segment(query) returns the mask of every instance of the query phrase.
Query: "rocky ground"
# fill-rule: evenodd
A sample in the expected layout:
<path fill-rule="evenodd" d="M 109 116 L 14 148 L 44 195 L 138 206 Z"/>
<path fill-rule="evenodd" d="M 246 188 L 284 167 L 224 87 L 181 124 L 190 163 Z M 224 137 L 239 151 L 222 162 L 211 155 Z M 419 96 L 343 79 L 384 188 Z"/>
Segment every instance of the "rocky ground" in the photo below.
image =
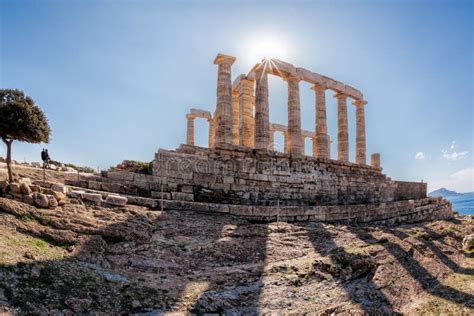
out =
<path fill-rule="evenodd" d="M 474 233 L 474 223 L 469 217 L 460 217 L 452 221 L 441 221 L 391 227 L 370 225 L 362 226 L 334 225 L 315 223 L 282 223 L 260 224 L 250 223 L 235 217 L 172 211 L 161 212 L 137 206 L 110 207 L 68 198 L 63 205 L 51 209 L 43 209 L 5 198 L 0 198 L 0 300 L 1 312 L 15 314 L 69 314 L 102 312 L 117 313 L 146 313 L 177 312 L 245 314 L 281 313 L 346 314 L 474 314 L 474 260 L 470 251 L 463 250 L 462 241 L 465 236 Z M 35 171 L 19 169 L 19 173 L 33 178 L 39 176 Z M 59 174 L 52 176 L 56 182 L 62 180 Z"/>

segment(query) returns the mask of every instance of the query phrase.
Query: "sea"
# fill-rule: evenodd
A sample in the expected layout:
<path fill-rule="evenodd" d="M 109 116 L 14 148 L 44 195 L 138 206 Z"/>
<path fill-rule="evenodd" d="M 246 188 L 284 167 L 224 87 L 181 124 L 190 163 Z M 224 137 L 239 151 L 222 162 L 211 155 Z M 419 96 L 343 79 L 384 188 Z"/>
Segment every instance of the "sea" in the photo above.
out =
<path fill-rule="evenodd" d="M 454 196 L 450 196 L 446 197 L 452 204 L 454 210 L 463 215 L 474 215 L 474 192 L 470 192 L 472 193 L 467 193 L 460 195 Z"/>

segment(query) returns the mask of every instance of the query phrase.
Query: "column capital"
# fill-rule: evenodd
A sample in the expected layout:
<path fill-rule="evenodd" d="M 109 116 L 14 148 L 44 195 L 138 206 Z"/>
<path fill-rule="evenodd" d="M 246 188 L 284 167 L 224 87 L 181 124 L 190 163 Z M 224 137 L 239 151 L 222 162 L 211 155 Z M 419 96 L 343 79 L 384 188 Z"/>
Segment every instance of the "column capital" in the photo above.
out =
<path fill-rule="evenodd" d="M 324 86 L 318 84 L 314 84 L 312 88 L 311 89 L 311 90 L 318 91 L 325 91 L 327 88 Z"/>
<path fill-rule="evenodd" d="M 235 61 L 236 59 L 237 58 L 229 55 L 221 54 L 219 53 L 214 60 L 214 64 L 227 64 L 232 65 Z"/>
<path fill-rule="evenodd" d="M 363 106 L 367 104 L 368 102 L 364 100 L 361 99 L 357 99 L 355 100 L 351 103 L 355 106 Z"/>
<path fill-rule="evenodd" d="M 292 82 L 297 82 L 301 81 L 301 77 L 300 79 L 298 76 L 291 74 L 289 74 L 281 77 L 284 81 L 289 82 L 294 81 Z"/>
<path fill-rule="evenodd" d="M 186 114 L 186 119 L 191 120 L 189 119 L 194 119 L 197 117 L 195 115 L 191 114 Z"/>
<path fill-rule="evenodd" d="M 344 99 L 348 97 L 346 94 L 339 92 L 337 92 L 332 96 L 338 99 Z"/>

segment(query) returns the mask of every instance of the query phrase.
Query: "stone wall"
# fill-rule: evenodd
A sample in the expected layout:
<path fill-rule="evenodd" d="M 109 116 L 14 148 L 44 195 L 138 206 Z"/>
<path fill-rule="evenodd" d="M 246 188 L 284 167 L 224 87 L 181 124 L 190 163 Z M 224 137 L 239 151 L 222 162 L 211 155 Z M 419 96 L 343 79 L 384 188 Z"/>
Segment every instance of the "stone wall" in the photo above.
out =
<path fill-rule="evenodd" d="M 420 183 L 416 182 L 396 181 L 395 196 L 395 200 L 404 200 L 411 199 L 415 197 L 426 197 L 427 195 L 427 183 L 420 182 Z"/>
<path fill-rule="evenodd" d="M 226 204 L 273 206 L 349 205 L 387 202 L 412 199 L 426 198 L 426 183 L 418 183 L 394 181 L 382 174 L 381 169 L 368 166 L 333 160 L 300 156 L 299 158 L 280 153 L 247 149 L 243 147 L 229 145 L 210 149 L 187 145 L 182 145 L 175 151 L 160 149 L 153 164 L 153 175 L 139 174 L 117 170 L 105 171 L 102 176 L 74 175 L 67 180 L 69 184 L 91 189 L 170 200 L 189 201 Z"/>

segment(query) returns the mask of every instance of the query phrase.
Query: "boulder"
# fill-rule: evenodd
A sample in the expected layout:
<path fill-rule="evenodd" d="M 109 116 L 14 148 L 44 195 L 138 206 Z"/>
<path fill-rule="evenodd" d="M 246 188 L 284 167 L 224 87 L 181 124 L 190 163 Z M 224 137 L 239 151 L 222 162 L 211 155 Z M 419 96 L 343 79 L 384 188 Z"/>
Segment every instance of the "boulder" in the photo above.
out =
<path fill-rule="evenodd" d="M 108 195 L 105 201 L 108 204 L 116 206 L 124 206 L 127 204 L 128 200 L 126 197 L 115 195 Z"/>
<path fill-rule="evenodd" d="M 30 178 L 21 178 L 17 181 L 21 184 L 23 184 L 23 183 L 29 186 L 33 185 L 32 184 L 32 182 Z"/>
<path fill-rule="evenodd" d="M 25 195 L 24 194 L 23 199 L 22 201 L 27 204 L 31 205 L 35 204 L 34 203 L 33 195 L 31 194 L 29 195 Z"/>
<path fill-rule="evenodd" d="M 67 194 L 69 192 L 69 188 L 66 186 L 62 184 L 54 184 L 51 186 L 51 190 L 57 192 L 64 193 L 62 194 Z"/>
<path fill-rule="evenodd" d="M 34 204 L 35 204 L 40 207 L 45 208 L 47 208 L 49 205 L 49 200 L 47 195 L 40 193 L 35 193 L 33 196 Z"/>
<path fill-rule="evenodd" d="M 38 185 L 32 185 L 30 186 L 29 186 L 33 193 L 34 192 L 41 192 L 41 187 Z"/>
<path fill-rule="evenodd" d="M 53 208 L 58 206 L 58 202 L 54 196 L 52 195 L 46 195 L 48 199 L 48 203 L 50 208 Z"/>
<path fill-rule="evenodd" d="M 20 184 L 18 183 L 10 183 L 9 186 L 10 191 L 13 193 L 21 193 L 21 191 Z"/>
<path fill-rule="evenodd" d="M 102 195 L 97 193 L 84 193 L 83 195 L 83 199 L 89 201 L 97 203 L 101 203 L 102 201 Z"/>
<path fill-rule="evenodd" d="M 54 197 L 58 202 L 60 201 L 64 201 L 66 198 L 66 194 L 60 192 L 54 191 L 52 191 L 52 194 Z"/>
<path fill-rule="evenodd" d="M 470 234 L 470 235 L 465 236 L 462 243 L 463 247 L 464 250 L 469 251 L 473 251 L 474 249 L 474 234 Z"/>
<path fill-rule="evenodd" d="M 20 186 L 21 193 L 25 195 L 30 195 L 32 192 L 32 190 L 29 185 L 25 183 L 21 183 Z"/>
<path fill-rule="evenodd" d="M 8 187 L 8 181 L 6 180 L 0 180 L 0 192 L 5 192 Z"/>

